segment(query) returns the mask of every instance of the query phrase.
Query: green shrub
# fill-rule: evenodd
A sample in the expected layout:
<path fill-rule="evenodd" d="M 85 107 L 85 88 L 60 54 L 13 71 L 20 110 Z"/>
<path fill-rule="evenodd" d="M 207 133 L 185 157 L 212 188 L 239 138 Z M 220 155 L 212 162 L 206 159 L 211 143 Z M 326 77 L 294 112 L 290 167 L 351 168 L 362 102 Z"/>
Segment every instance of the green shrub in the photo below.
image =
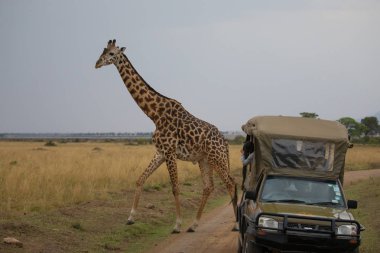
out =
<path fill-rule="evenodd" d="M 84 231 L 84 229 L 80 223 L 78 222 L 74 222 L 76 223 L 73 223 L 71 227 L 78 230 L 83 231 Z"/>
<path fill-rule="evenodd" d="M 51 140 L 49 140 L 49 141 L 45 143 L 45 146 L 54 147 L 52 146 L 57 146 L 56 143 L 55 143 Z"/>

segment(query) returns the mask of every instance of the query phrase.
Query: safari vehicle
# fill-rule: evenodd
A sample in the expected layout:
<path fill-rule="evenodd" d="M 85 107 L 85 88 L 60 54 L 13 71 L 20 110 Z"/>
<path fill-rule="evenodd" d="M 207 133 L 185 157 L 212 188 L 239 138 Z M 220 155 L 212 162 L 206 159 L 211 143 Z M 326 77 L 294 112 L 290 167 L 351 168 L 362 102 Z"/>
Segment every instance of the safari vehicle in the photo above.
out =
<path fill-rule="evenodd" d="M 250 119 L 242 128 L 245 133 L 250 136 L 255 145 L 254 158 L 251 163 L 251 168 L 245 180 L 243 193 L 237 216 L 240 228 L 239 235 L 239 252 L 337 252 L 359 252 L 360 238 L 360 233 L 363 228 L 348 210 L 357 208 L 357 201 L 353 200 L 346 201 L 342 187 L 343 183 L 345 156 L 347 149 L 350 145 L 346 128 L 338 122 L 316 119 L 294 117 L 272 116 L 261 116 Z"/>

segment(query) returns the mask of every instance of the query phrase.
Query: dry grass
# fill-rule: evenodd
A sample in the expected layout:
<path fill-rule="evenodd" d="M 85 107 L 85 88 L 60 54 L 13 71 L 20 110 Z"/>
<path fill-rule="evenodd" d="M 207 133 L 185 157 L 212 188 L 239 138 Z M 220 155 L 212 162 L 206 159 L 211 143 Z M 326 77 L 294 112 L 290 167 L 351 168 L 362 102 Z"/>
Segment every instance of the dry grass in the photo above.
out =
<path fill-rule="evenodd" d="M 378 146 L 355 145 L 354 148 L 348 150 L 346 162 L 346 169 L 349 170 L 360 170 L 380 168 L 380 147 Z"/>
<path fill-rule="evenodd" d="M 59 144 L 55 146 L 46 146 L 41 142 L 0 142 L 0 212 L 35 211 L 45 210 L 55 207 L 95 199 L 107 198 L 107 192 L 134 188 L 135 182 L 143 171 L 148 165 L 155 151 L 153 146 L 128 146 L 121 143 L 75 143 Z M 198 166 L 188 162 L 178 161 L 180 182 L 199 176 Z M 148 180 L 146 184 L 152 186 L 168 183 L 169 178 L 166 166 L 162 165 Z M 231 168 L 240 168 L 239 151 L 240 147 L 234 145 L 230 148 L 231 156 Z"/>
<path fill-rule="evenodd" d="M 380 198 L 380 178 L 378 177 L 376 178 L 371 178 L 367 180 L 360 181 L 350 185 L 345 190 L 346 195 L 348 199 L 354 199 L 358 201 L 359 208 L 355 210 L 351 210 L 356 220 L 358 221 L 366 227 L 366 229 L 362 234 L 362 244 L 360 247 L 360 252 L 365 253 L 375 253 L 380 252 L 380 244 L 378 243 L 379 239 L 380 231 L 380 216 L 378 215 L 378 211 L 380 207 L 379 196 Z"/>
<path fill-rule="evenodd" d="M 47 146 L 42 142 L 0 142 L 0 212 L 36 211 L 45 210 L 55 207 L 95 199 L 108 198 L 108 192 L 133 189 L 139 176 L 148 165 L 155 151 L 153 145 L 135 146 L 128 146 L 121 143 L 69 143 L 63 144 L 59 143 L 55 146 Z M 346 166 L 349 170 L 380 168 L 380 147 L 362 146 L 356 146 L 348 151 Z M 199 167 L 188 162 L 178 161 L 179 175 L 180 182 L 184 183 L 186 180 L 195 178 L 199 176 Z M 158 187 L 163 184 L 167 184 L 169 179 L 168 172 L 164 164 L 147 180 L 146 187 Z M 231 170 L 240 170 L 240 146 L 230 145 L 230 154 Z"/>

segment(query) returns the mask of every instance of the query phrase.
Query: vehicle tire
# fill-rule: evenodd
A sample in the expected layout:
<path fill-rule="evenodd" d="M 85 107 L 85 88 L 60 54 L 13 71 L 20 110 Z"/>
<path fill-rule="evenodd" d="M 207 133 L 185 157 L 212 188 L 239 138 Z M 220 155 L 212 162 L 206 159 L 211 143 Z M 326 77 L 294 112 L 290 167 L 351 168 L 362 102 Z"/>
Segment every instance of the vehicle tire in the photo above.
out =
<path fill-rule="evenodd" d="M 252 245 L 252 250 L 253 248 L 252 252 L 255 253 L 264 253 L 264 249 L 260 246 L 254 245 Z"/>
<path fill-rule="evenodd" d="M 240 241 L 240 236 L 239 234 L 238 238 L 237 242 L 238 240 L 237 244 L 238 242 L 238 248 L 237 253 L 243 253 L 243 249 L 241 239 Z"/>
<path fill-rule="evenodd" d="M 238 217 L 239 231 L 242 237 L 242 239 L 245 233 L 247 228 L 246 221 L 244 215 L 244 210 L 245 212 L 244 208 L 245 208 L 244 206 L 240 206 L 238 214 Z"/>
<path fill-rule="evenodd" d="M 262 247 L 250 242 L 247 238 L 247 237 L 245 234 L 242 248 L 242 253 L 264 253 L 264 249 Z"/>
<path fill-rule="evenodd" d="M 252 249 L 251 244 L 247 239 L 247 237 L 245 234 L 244 237 L 242 248 L 242 253 L 253 253 Z"/>

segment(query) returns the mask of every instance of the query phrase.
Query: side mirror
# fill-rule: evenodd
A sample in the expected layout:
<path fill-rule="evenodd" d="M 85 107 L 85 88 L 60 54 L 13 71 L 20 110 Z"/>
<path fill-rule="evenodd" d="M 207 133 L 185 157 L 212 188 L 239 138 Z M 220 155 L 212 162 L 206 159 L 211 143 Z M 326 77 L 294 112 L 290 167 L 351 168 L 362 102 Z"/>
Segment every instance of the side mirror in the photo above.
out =
<path fill-rule="evenodd" d="M 356 209 L 358 204 L 359 203 L 355 200 L 348 200 L 347 203 L 348 208 L 351 209 Z"/>
<path fill-rule="evenodd" d="M 255 190 L 251 191 L 246 191 L 245 196 L 246 199 L 255 200 L 256 198 L 256 196 L 257 194 Z"/>

